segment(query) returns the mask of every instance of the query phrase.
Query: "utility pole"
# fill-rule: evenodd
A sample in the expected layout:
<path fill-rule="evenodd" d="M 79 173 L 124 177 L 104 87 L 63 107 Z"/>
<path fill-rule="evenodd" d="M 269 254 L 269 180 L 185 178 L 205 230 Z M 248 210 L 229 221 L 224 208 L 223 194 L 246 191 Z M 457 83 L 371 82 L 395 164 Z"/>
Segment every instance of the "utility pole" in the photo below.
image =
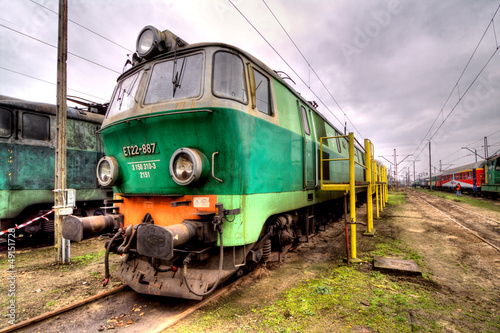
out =
<path fill-rule="evenodd" d="M 54 234 L 56 256 L 55 254 L 56 264 L 65 264 L 69 263 L 69 241 L 62 238 L 62 222 L 63 218 L 68 212 L 61 209 L 67 206 L 66 189 L 66 129 L 67 109 L 66 104 L 67 80 L 67 0 L 59 0 L 58 62 L 57 65 L 57 99 L 56 122 L 56 137 L 55 160 L 55 179 L 54 202 L 54 210 L 55 236 Z"/>
<path fill-rule="evenodd" d="M 397 172 L 397 168 L 396 149 L 394 149 L 394 163 L 395 169 L 394 173 L 395 187 L 396 192 L 398 189 Z"/>
<path fill-rule="evenodd" d="M 429 141 L 429 181 L 430 191 L 432 191 L 432 172 L 431 155 L 431 141 Z"/>
<path fill-rule="evenodd" d="M 416 185 L 416 181 L 415 172 L 416 172 L 415 169 L 415 162 L 417 161 L 413 160 L 413 171 L 414 169 L 413 176 L 414 182 Z"/>
<path fill-rule="evenodd" d="M 394 176 L 395 188 L 397 191 L 398 187 L 398 178 L 397 174 L 398 174 L 397 170 L 397 166 L 405 160 L 410 156 L 414 156 L 412 154 L 408 155 L 402 160 L 398 163 L 397 160 L 396 149 L 394 149 L 394 163 L 388 160 L 386 157 L 378 155 L 383 158 L 393 166 L 394 166 Z M 391 174 L 391 168 L 389 168 L 389 174 Z"/>
<path fill-rule="evenodd" d="M 487 138 L 485 135 L 484 140 L 484 142 L 485 156 L 486 161 L 488 158 L 488 147 Z"/>

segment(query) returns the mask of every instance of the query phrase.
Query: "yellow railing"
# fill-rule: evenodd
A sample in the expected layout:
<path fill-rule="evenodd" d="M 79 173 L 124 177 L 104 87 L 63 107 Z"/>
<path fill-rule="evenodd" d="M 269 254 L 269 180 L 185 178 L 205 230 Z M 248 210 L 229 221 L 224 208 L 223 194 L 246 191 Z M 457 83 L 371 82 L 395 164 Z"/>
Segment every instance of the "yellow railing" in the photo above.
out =
<path fill-rule="evenodd" d="M 364 148 L 355 138 L 353 132 L 346 135 L 323 137 L 320 138 L 320 179 L 321 189 L 327 191 L 341 191 L 349 194 L 350 208 L 350 235 L 351 259 L 356 259 L 356 188 L 366 188 L 367 196 L 367 229 L 364 235 L 374 235 L 375 231 L 373 227 L 373 194 L 376 194 L 376 203 L 377 219 L 379 216 L 379 209 L 383 209 L 387 200 L 387 176 L 386 167 L 377 164 L 374 158 L 374 147 L 370 140 L 365 139 Z M 324 182 L 324 162 L 336 162 L 339 161 L 349 161 L 349 183 L 336 183 L 333 181 Z M 334 139 L 338 140 L 342 138 L 348 138 L 349 156 L 345 158 L 327 159 L 323 159 L 323 140 Z M 364 165 L 354 160 L 355 141 L 365 154 Z M 355 175 L 355 165 L 357 164 L 365 170 L 365 181 L 361 181 L 356 182 Z"/>

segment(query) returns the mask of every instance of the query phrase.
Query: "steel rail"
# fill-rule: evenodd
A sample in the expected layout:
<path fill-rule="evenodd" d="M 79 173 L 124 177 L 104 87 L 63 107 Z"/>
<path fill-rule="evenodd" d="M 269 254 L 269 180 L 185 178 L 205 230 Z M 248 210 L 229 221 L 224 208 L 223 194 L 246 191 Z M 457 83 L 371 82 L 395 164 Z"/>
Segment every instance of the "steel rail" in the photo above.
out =
<path fill-rule="evenodd" d="M 56 316 L 60 314 L 74 309 L 108 296 L 122 291 L 128 286 L 122 285 L 112 289 L 103 293 L 95 295 L 83 300 L 69 305 L 64 307 L 38 316 L 24 321 L 11 326 L 6 327 L 0 330 L 0 333 L 12 332 L 17 330 L 34 324 L 42 321 Z"/>
<path fill-rule="evenodd" d="M 474 214 L 483 218 L 499 224 L 500 224 L 500 222 L 490 218 L 474 212 L 472 211 L 457 205 L 451 203 L 447 201 L 436 197 L 436 199 L 447 203 L 447 204 L 451 204 L 450 205 L 461 209 L 467 212 Z"/>
<path fill-rule="evenodd" d="M 449 219 L 464 229 L 468 231 L 473 235 L 485 243 L 489 245 L 495 249 L 496 250 L 500 252 L 500 248 L 496 246 L 479 235 L 474 231 L 466 227 L 457 221 L 453 218 L 449 216 L 438 208 L 423 198 L 410 191 L 411 194 L 426 204 L 430 206 Z"/>

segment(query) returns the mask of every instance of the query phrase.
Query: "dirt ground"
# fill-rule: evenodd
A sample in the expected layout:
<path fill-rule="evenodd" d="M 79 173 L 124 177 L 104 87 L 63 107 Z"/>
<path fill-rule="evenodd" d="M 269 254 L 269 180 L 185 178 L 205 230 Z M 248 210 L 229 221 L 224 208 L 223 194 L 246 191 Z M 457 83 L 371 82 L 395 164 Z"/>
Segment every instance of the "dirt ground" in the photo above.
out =
<path fill-rule="evenodd" d="M 87 298 L 94 295 L 111 289 L 121 284 L 115 279 L 111 279 L 109 285 L 103 288 L 102 283 L 104 279 L 104 249 L 105 239 L 97 237 L 78 243 L 71 243 L 71 251 L 72 263 L 68 265 L 55 266 L 55 253 L 53 247 L 46 247 L 28 250 L 19 250 L 14 253 L 14 261 L 9 263 L 7 258 L 8 253 L 0 253 L 0 328 L 10 326 L 13 315 L 16 323 L 68 305 Z M 117 255 L 110 256 L 111 267 L 116 267 L 120 259 Z M 11 301 L 15 301 L 15 313 L 12 312 Z M 15 287 L 11 285 L 12 276 L 15 280 Z M 13 263 L 15 267 L 9 267 Z"/>
<path fill-rule="evenodd" d="M 407 204 L 402 207 L 388 207 L 374 223 L 376 230 L 375 237 L 363 237 L 362 233 L 366 228 L 358 225 L 358 251 L 360 255 L 375 248 L 375 243 L 400 240 L 422 255 L 424 264 L 421 268 L 424 274 L 437 284 L 440 294 L 436 296 L 443 298 L 451 305 L 458 300 L 469 302 L 472 306 L 479 303 L 489 305 L 493 314 L 500 312 L 500 253 L 468 233 L 414 197 L 408 195 Z M 15 318 L 16 323 L 116 287 L 119 283 L 113 278 L 107 287 L 102 287 L 104 272 L 103 257 L 105 239 L 95 238 L 79 243 L 72 244 L 71 256 L 78 259 L 68 266 L 54 266 L 53 248 L 17 251 L 15 255 Z M 345 255 L 344 223 L 336 223 L 328 227 L 326 232 L 311 238 L 310 242 L 302 244 L 286 256 L 286 262 L 278 264 L 270 264 L 267 269 L 254 272 L 255 277 L 238 288 L 245 288 L 256 281 L 261 282 L 255 294 L 260 300 L 253 299 L 248 301 L 272 302 L 280 293 L 294 283 L 294 274 L 301 275 L 305 266 L 320 262 L 338 263 Z M 9 276 L 9 264 L 6 253 L 0 253 L 0 329 L 9 325 Z M 468 207 L 472 210 L 492 217 L 500 221 L 500 214 Z M 442 320 L 443 331 L 456 332 L 451 323 Z M 366 221 L 364 206 L 358 210 L 358 221 Z M 112 273 L 119 262 L 119 256 L 111 255 Z M 266 277 L 283 275 L 286 270 L 288 279 L 270 279 Z M 370 265 L 372 263 L 364 262 L 361 267 Z"/>

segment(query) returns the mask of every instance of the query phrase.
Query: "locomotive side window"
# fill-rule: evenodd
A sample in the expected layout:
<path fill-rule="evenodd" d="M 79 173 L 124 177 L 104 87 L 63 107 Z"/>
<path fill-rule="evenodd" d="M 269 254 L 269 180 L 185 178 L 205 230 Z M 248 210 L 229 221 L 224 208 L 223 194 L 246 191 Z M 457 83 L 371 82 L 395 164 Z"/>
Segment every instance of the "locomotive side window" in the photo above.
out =
<path fill-rule="evenodd" d="M 12 133 L 12 113 L 10 110 L 4 109 L 0 109 L 0 137 L 10 137 Z"/>
<path fill-rule="evenodd" d="M 307 135 L 310 135 L 310 129 L 308 119 L 305 108 L 302 105 L 301 108 L 301 114 L 304 131 Z"/>
<path fill-rule="evenodd" d="M 42 116 L 28 113 L 24 113 L 22 117 L 22 128 L 23 138 L 28 139 L 44 141 L 50 141 L 50 118 L 46 116 Z"/>
<path fill-rule="evenodd" d="M 139 84 L 139 73 L 135 73 L 122 81 L 118 83 L 118 85 L 116 89 L 111 103 L 106 117 L 108 118 L 117 114 L 123 111 L 128 110 L 133 107 L 136 102 L 136 95 Z"/>
<path fill-rule="evenodd" d="M 213 82 L 212 87 L 214 95 L 225 98 L 236 100 L 243 103 L 248 103 L 248 98 L 245 81 L 244 66 L 242 60 L 237 56 L 231 53 L 225 52 L 218 52 L 214 55 L 213 72 Z"/>
<path fill-rule="evenodd" d="M 164 102 L 172 100 L 192 98 L 200 95 L 201 91 L 203 56 L 202 54 L 197 54 L 158 63 L 154 65 L 151 76 L 150 82 L 146 93 L 145 104 L 152 104 Z"/>
<path fill-rule="evenodd" d="M 269 79 L 262 74 L 256 70 L 254 70 L 255 83 L 256 91 L 256 105 L 258 110 L 264 114 L 271 115 L 272 113 L 271 109 L 270 96 Z"/>

